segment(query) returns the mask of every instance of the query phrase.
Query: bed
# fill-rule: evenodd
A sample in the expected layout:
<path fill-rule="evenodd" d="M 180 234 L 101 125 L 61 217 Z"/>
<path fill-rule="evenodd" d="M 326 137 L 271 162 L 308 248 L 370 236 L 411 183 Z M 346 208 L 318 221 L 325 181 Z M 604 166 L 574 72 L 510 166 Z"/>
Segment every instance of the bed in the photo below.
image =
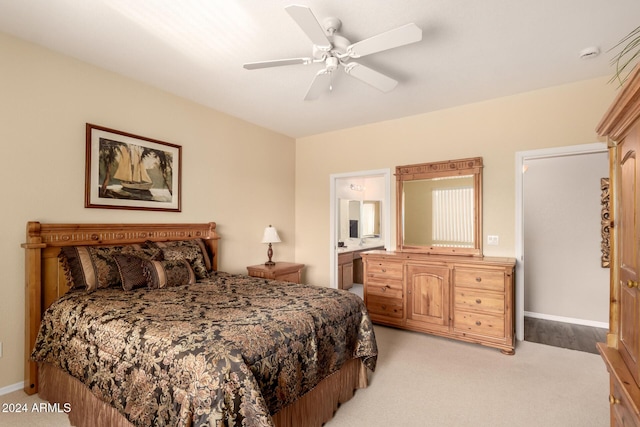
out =
<path fill-rule="evenodd" d="M 35 394 L 67 411 L 73 426 L 138 426 L 149 425 L 209 426 L 320 426 L 331 418 L 339 405 L 352 397 L 355 389 L 367 387 L 368 373 L 375 369 L 377 350 L 372 325 L 361 299 L 348 292 L 331 288 L 293 284 L 217 271 L 219 238 L 215 223 L 187 224 L 51 224 L 28 222 L 25 249 L 26 282 L 25 393 Z M 83 260 L 96 269 L 94 275 L 83 272 L 84 287 L 79 285 L 77 266 L 69 260 Z M 120 282 L 106 274 L 116 261 Z M 190 257 L 197 251 L 203 258 Z"/>

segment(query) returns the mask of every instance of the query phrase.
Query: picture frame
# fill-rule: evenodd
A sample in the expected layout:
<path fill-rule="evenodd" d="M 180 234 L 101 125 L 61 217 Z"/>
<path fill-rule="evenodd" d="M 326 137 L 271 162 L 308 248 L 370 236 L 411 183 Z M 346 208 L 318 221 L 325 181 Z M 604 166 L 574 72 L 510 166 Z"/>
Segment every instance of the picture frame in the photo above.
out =
<path fill-rule="evenodd" d="M 92 124 L 86 123 L 86 132 L 85 208 L 145 210 L 181 212 L 181 168 L 182 150 L 181 146 Z"/>

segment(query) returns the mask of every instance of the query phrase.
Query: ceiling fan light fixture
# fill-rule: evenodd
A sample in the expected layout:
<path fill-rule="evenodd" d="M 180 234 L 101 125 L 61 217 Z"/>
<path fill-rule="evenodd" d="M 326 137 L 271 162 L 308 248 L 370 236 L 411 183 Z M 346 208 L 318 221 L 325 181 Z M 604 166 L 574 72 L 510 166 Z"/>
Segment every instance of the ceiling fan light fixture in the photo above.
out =
<path fill-rule="evenodd" d="M 390 77 L 368 67 L 350 60 L 390 49 L 399 47 L 422 40 L 422 30 L 414 23 L 407 24 L 352 44 L 344 37 L 337 33 L 343 23 L 339 19 L 332 17 L 325 18 L 321 25 L 308 6 L 291 5 L 284 8 L 305 34 L 312 42 L 313 58 L 310 62 L 307 58 L 295 58 L 284 60 L 275 60 L 244 64 L 244 68 L 249 69 L 267 68 L 277 66 L 316 63 L 324 63 L 325 68 L 317 72 L 310 86 L 304 99 L 309 100 L 316 99 L 324 92 L 333 90 L 331 74 L 341 65 L 347 74 L 383 92 L 387 92 L 395 88 L 398 82 Z"/>
<path fill-rule="evenodd" d="M 328 72 L 332 72 L 338 68 L 339 62 L 338 58 L 332 56 L 328 56 L 325 61 L 326 69 Z"/>

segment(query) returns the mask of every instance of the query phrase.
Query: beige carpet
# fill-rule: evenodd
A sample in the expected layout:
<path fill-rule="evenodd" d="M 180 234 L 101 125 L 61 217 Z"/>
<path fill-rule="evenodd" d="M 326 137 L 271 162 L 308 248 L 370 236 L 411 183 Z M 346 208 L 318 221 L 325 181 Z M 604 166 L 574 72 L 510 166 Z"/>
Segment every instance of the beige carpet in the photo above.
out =
<path fill-rule="evenodd" d="M 378 368 L 371 378 L 369 388 L 357 392 L 353 399 L 342 406 L 327 427 L 401 426 L 478 427 L 516 426 L 521 427 L 600 427 L 609 425 L 608 377 L 604 363 L 598 355 L 528 342 L 518 342 L 515 356 L 507 356 L 493 349 L 432 336 L 376 326 L 379 349 Z"/>
<path fill-rule="evenodd" d="M 608 378 L 604 364 L 598 355 L 559 348 L 528 342 L 518 342 L 516 356 L 505 356 L 497 350 L 437 337 L 376 326 L 379 349 L 378 369 L 372 374 L 369 388 L 357 391 L 353 399 L 343 405 L 326 427 L 373 427 L 377 426 L 440 427 L 490 427 L 507 426 L 530 427 L 600 427 L 609 425 Z M 64 414 L 14 414 L 0 413 L 0 426 L 42 426 L 53 427 L 70 426 Z M 18 391 L 0 397 L 0 404 L 24 402 L 30 406 L 39 400 Z"/>

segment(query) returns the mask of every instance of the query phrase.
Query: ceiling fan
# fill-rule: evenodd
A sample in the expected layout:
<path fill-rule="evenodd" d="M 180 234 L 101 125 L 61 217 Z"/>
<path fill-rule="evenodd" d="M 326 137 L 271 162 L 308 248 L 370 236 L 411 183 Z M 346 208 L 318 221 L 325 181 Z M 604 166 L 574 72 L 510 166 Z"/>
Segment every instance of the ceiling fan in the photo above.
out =
<path fill-rule="evenodd" d="M 317 72 L 308 90 L 304 99 L 309 100 L 317 99 L 326 89 L 331 90 L 332 74 L 341 66 L 348 75 L 358 79 L 384 92 L 394 89 L 398 82 L 390 77 L 352 60 L 375 53 L 420 41 L 422 37 L 422 30 L 413 23 L 402 26 L 352 44 L 344 37 L 338 34 L 341 24 L 339 19 L 331 17 L 325 18 L 321 25 L 309 7 L 297 5 L 291 5 L 284 8 L 313 43 L 312 57 L 291 58 L 248 63 L 244 64 L 244 68 L 248 70 L 290 65 L 302 64 L 323 63 L 325 67 Z"/>

